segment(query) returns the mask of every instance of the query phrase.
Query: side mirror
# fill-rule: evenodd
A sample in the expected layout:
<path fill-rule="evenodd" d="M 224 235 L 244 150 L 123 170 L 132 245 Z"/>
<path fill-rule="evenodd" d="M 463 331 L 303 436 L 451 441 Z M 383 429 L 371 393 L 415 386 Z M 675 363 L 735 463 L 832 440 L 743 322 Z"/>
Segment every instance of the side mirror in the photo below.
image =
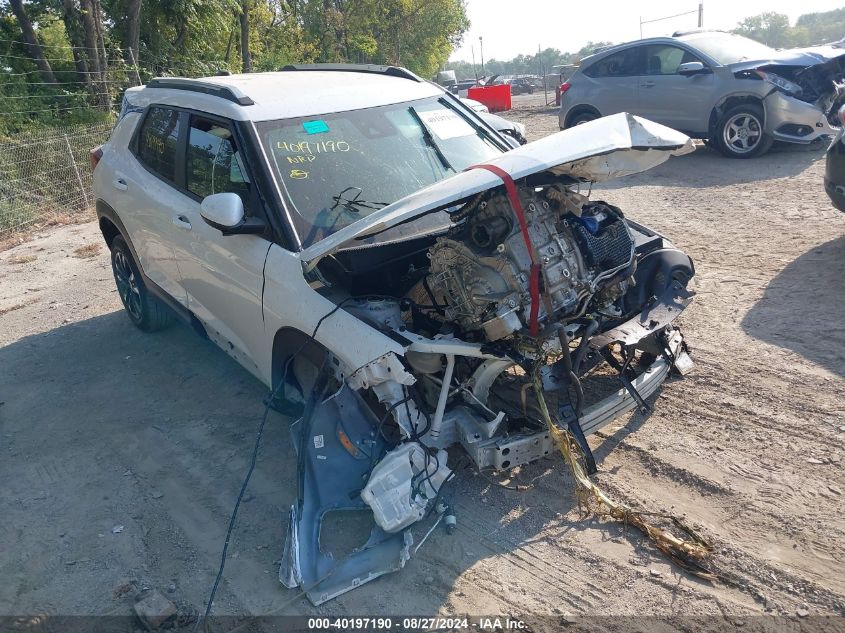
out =
<path fill-rule="evenodd" d="M 676 72 L 681 75 L 688 76 L 708 72 L 709 70 L 701 61 L 693 61 L 680 64 Z"/>
<path fill-rule="evenodd" d="M 227 192 L 210 195 L 204 198 L 201 203 L 200 212 L 203 219 L 210 226 L 221 231 L 223 235 L 243 234 L 248 233 L 254 234 L 263 232 L 265 227 L 264 222 L 257 218 L 245 218 L 243 202 L 240 196 L 234 193 Z"/>

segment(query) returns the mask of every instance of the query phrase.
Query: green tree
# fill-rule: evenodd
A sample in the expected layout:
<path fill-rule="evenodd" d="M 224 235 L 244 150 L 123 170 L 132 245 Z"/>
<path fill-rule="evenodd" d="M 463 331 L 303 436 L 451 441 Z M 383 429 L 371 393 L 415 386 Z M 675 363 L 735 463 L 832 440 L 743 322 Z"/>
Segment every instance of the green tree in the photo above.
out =
<path fill-rule="evenodd" d="M 766 12 L 761 14 L 746 18 L 734 29 L 734 33 L 748 37 L 775 48 L 786 48 L 793 45 L 792 32 L 787 15 L 774 12 Z"/>

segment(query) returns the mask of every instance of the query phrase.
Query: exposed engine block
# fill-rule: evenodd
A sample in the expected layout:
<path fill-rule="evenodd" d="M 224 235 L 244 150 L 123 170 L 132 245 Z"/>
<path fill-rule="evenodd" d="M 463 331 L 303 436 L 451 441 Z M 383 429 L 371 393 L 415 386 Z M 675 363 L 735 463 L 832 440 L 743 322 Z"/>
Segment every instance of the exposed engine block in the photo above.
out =
<path fill-rule="evenodd" d="M 499 340 L 521 329 L 527 321 L 530 302 L 529 281 L 531 258 L 507 197 L 499 195 L 464 213 L 465 221 L 452 236 L 439 238 L 429 252 L 431 264 L 429 282 L 438 299 L 446 304 L 446 318 L 457 322 L 466 330 L 482 330 L 487 340 Z M 618 211 L 601 203 L 582 203 L 587 199 L 568 191 L 554 191 L 558 197 L 544 196 L 531 189 L 521 189 L 520 194 L 531 240 L 542 267 L 542 286 L 550 301 L 540 302 L 540 319 L 548 317 L 547 302 L 553 315 L 563 316 L 574 312 L 583 298 L 596 292 L 601 281 L 633 264 L 633 244 L 628 230 Z M 574 208 L 580 215 L 572 214 L 572 200 L 581 200 Z"/>

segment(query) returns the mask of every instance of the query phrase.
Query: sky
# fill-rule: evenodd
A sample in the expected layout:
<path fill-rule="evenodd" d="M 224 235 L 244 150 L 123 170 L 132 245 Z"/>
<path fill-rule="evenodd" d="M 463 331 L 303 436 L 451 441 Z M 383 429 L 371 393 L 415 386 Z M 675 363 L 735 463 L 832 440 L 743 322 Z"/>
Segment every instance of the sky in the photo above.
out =
<path fill-rule="evenodd" d="M 450 61 L 472 61 L 473 46 L 476 62 L 480 64 L 479 36 L 483 37 L 484 59 L 508 60 L 521 53 L 532 54 L 537 52 L 538 46 L 575 52 L 589 41 L 608 41 L 619 43 L 640 38 L 640 21 L 674 15 L 688 11 L 692 14 L 641 26 L 643 37 L 670 35 L 673 31 L 697 27 L 698 2 L 694 0 L 595 0 L 589 1 L 553 0 L 465 0 L 471 27 L 465 35 L 461 46 L 453 52 Z M 729 30 L 746 17 L 769 11 L 787 14 L 792 24 L 802 14 L 845 7 L 845 0 L 704 0 L 704 27 Z"/>

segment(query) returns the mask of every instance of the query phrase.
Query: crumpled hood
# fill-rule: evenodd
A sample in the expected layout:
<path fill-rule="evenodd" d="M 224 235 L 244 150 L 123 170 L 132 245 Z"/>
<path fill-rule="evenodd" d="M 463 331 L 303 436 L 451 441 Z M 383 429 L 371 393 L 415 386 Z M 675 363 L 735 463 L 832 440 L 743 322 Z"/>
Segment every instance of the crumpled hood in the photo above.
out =
<path fill-rule="evenodd" d="M 670 156 L 686 154 L 694 150 L 692 140 L 676 130 L 627 113 L 621 113 L 602 118 L 556 133 L 493 158 L 488 162 L 508 172 L 515 180 L 546 171 L 587 181 L 599 182 L 644 171 L 666 161 Z M 382 231 L 432 211 L 448 207 L 481 192 L 501 185 L 502 181 L 488 170 L 471 169 L 437 182 L 364 217 L 303 250 L 299 256 L 308 269 L 313 268 L 322 257 L 338 250 L 356 239 Z"/>
<path fill-rule="evenodd" d="M 845 56 L 842 51 L 828 46 L 820 46 L 803 49 L 793 49 L 778 51 L 767 59 L 751 60 L 745 60 L 727 65 L 734 72 L 755 69 L 774 65 L 800 67 L 808 67 L 825 63 L 833 59 Z"/>

